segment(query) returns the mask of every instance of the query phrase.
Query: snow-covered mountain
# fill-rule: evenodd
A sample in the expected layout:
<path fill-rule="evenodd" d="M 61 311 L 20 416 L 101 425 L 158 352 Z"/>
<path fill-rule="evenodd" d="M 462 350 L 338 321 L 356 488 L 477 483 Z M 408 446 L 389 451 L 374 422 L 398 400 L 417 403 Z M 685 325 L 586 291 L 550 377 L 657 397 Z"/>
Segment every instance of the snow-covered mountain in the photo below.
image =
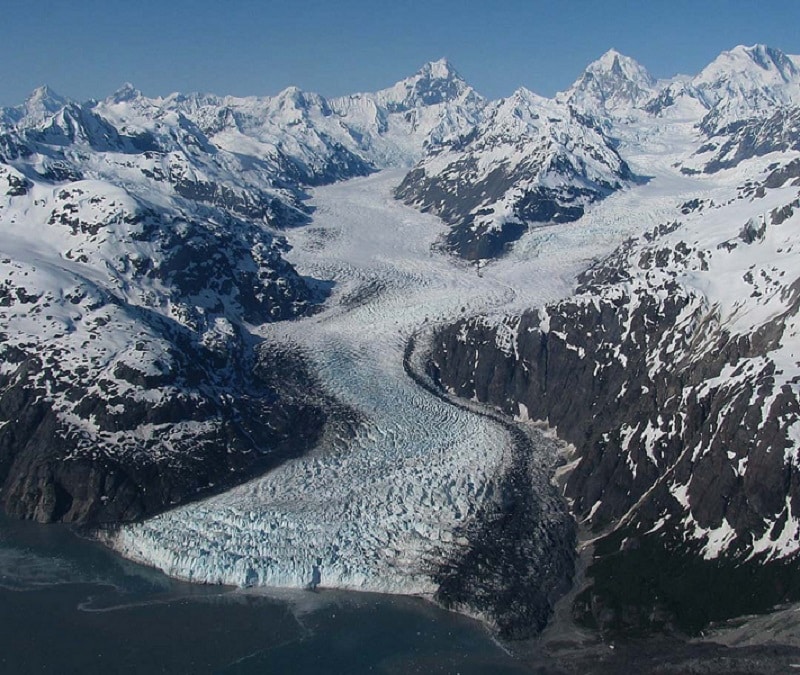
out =
<path fill-rule="evenodd" d="M 800 106 L 800 56 L 788 55 L 777 49 L 758 44 L 749 47 L 739 46 L 722 54 L 694 77 L 681 77 L 662 83 L 657 93 L 642 107 L 648 113 L 662 120 L 680 117 L 692 119 L 696 127 L 705 137 L 705 141 L 695 148 L 695 157 L 682 159 L 686 173 L 701 171 L 711 172 L 733 167 L 739 162 L 756 155 L 761 156 L 788 148 L 791 144 L 793 110 Z"/>
<path fill-rule="evenodd" d="M 569 89 L 548 100 L 521 88 L 510 98 L 489 104 L 483 111 L 482 119 L 465 134 L 429 147 L 424 157 L 398 188 L 398 197 L 424 211 L 436 213 L 453 227 L 445 239 L 446 248 L 470 260 L 494 259 L 530 228 L 576 220 L 595 202 L 632 183 L 634 176 L 625 159 L 640 156 L 651 162 L 653 147 L 674 148 L 685 173 L 732 167 L 742 160 L 792 147 L 796 136 L 793 107 L 800 96 L 800 58 L 760 45 L 727 51 L 695 77 L 656 81 L 641 64 L 613 49 L 591 64 Z M 643 176 L 649 175 L 646 164 L 639 169 Z"/>
<path fill-rule="evenodd" d="M 502 254 L 508 244 L 518 239 L 529 225 L 568 222 L 581 218 L 587 205 L 622 187 L 634 177 L 605 134 L 589 119 L 578 114 L 569 106 L 537 95 L 523 88 L 507 99 L 493 103 L 484 112 L 484 119 L 466 134 L 431 149 L 426 156 L 406 177 L 397 190 L 398 197 L 424 211 L 434 212 L 453 227 L 445 239 L 447 248 L 468 259 L 477 260 L 492 258 Z"/>
<path fill-rule="evenodd" d="M 707 173 L 712 173 L 728 168 L 732 168 L 747 159 L 800 149 L 800 135 L 798 131 L 800 120 L 800 107 L 793 106 L 777 107 L 769 118 L 753 118 L 737 123 L 736 128 L 727 133 L 714 137 L 700 147 L 689 161 L 684 163 L 684 171 L 701 170 Z"/>
<path fill-rule="evenodd" d="M 638 169 L 652 172 L 649 184 L 631 188 L 630 195 L 640 194 L 641 211 L 631 211 L 632 219 L 673 200 L 654 227 L 629 240 L 582 275 L 574 297 L 500 319 L 495 316 L 466 319 L 439 331 L 429 370 L 447 390 L 469 401 L 485 401 L 522 420 L 541 420 L 576 447 L 564 477 L 563 491 L 583 528 L 590 557 L 589 581 L 572 608 L 582 622 L 607 630 L 701 629 L 710 621 L 767 609 L 782 601 L 800 599 L 792 580 L 800 560 L 798 539 L 800 386 L 800 347 L 798 326 L 800 273 L 795 254 L 800 234 L 800 127 L 797 122 L 796 58 L 759 46 L 726 52 L 698 76 L 655 85 L 652 99 L 610 109 L 603 128 L 619 141 L 618 152 Z"/>
<path fill-rule="evenodd" d="M 405 166 L 415 163 L 427 148 L 432 148 L 449 139 L 463 134 L 480 120 L 486 101 L 470 87 L 447 60 L 443 59 L 425 65 L 418 73 L 374 94 L 364 93 L 333 99 L 330 104 L 377 166 Z"/>
<path fill-rule="evenodd" d="M 198 127 L 217 148 L 273 160 L 286 174 L 285 178 L 310 185 L 321 184 L 366 173 L 389 166 L 404 166 L 417 160 L 425 147 L 462 132 L 477 121 L 485 102 L 461 77 L 446 60 L 426 64 L 417 74 L 377 93 L 362 93 L 328 100 L 317 94 L 290 87 L 273 97 L 221 97 L 203 94 L 174 94 L 162 99 L 147 99 L 129 85 L 98 105 L 98 113 L 126 125 L 135 124 L 138 116 L 140 126 L 148 127 L 152 119 L 170 112 L 184 116 Z"/>
<path fill-rule="evenodd" d="M 747 119 L 770 117 L 777 108 L 798 104 L 800 96 L 800 56 L 788 55 L 777 49 L 758 44 L 751 46 L 738 46 L 722 54 L 695 76 L 679 76 L 666 80 L 655 80 L 640 63 L 612 49 L 589 66 L 569 89 L 557 95 L 556 99 L 568 101 L 584 114 L 597 116 L 601 119 L 629 116 L 637 110 L 643 110 L 655 116 L 671 115 L 673 108 L 694 108 L 700 126 L 707 135 L 712 136 L 723 132 Z"/>
<path fill-rule="evenodd" d="M 799 559 L 800 447 L 796 430 L 800 424 L 800 343 L 798 291 L 800 274 L 795 255 L 800 229 L 800 160 L 796 159 L 745 189 L 720 190 L 715 198 L 685 202 L 682 217 L 626 243 L 583 275 L 574 298 L 501 321 L 481 319 L 465 320 L 441 332 L 430 365 L 442 384 L 463 398 L 490 402 L 516 417 L 545 420 L 576 447 L 564 489 L 577 517 L 592 533 L 596 558 L 589 587 L 578 600 L 575 611 L 586 621 L 609 628 L 678 626 L 695 631 L 708 621 L 768 607 L 797 593 L 785 582 Z M 749 591 L 731 591 L 732 579 L 748 578 Z M 620 569 L 636 569 L 636 577 L 620 579 Z"/>
<path fill-rule="evenodd" d="M 602 117 L 604 113 L 625 111 L 631 108 L 640 107 L 651 99 L 657 93 L 657 83 L 645 68 L 633 59 L 612 49 L 588 66 L 575 83 L 567 90 L 557 97 L 566 101 L 580 110 Z"/>
<path fill-rule="evenodd" d="M 756 45 L 749 47 L 739 46 L 722 54 L 690 82 L 693 93 L 709 111 L 702 121 L 702 128 L 709 133 L 718 132 L 745 119 L 756 117 L 763 118 L 771 116 L 778 107 L 800 104 L 800 57 L 788 55 L 779 50 L 761 45 Z"/>
<path fill-rule="evenodd" d="M 287 394 L 297 380 L 311 383 L 300 365 L 284 383 L 260 371 L 251 326 L 307 314 L 323 296 L 315 283 L 300 276 L 282 257 L 284 243 L 271 226 L 295 223 L 306 217 L 297 188 L 276 188 L 235 155 L 212 150 L 205 135 L 178 114 L 155 121 L 150 128 L 116 126 L 95 107 L 66 102 L 51 115 L 38 115 L 49 105 L 40 98 L 32 116 L 25 114 L 0 139 L 0 264 L 2 268 L 0 393 L 3 503 L 9 513 L 41 520 L 115 520 L 141 517 L 216 486 L 242 479 L 301 449 L 281 419 L 319 417 L 313 392 L 302 400 Z"/>
<path fill-rule="evenodd" d="M 42 86 L 33 91 L 21 106 L 5 110 L 2 118 L 13 124 L 21 123 L 30 125 L 40 123 L 60 110 L 69 102 L 46 86 Z"/>

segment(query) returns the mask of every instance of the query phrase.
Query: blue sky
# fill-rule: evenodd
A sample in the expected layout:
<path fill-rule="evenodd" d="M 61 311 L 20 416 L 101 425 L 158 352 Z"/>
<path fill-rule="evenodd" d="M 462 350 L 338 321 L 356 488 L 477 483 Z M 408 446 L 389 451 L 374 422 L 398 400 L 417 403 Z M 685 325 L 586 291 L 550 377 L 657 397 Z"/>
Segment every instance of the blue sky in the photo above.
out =
<path fill-rule="evenodd" d="M 175 91 L 197 91 L 241 95 L 269 95 L 291 84 L 329 96 L 383 88 L 416 71 L 424 62 L 446 56 L 477 90 L 491 98 L 509 95 L 520 85 L 547 96 L 570 85 L 586 65 L 612 46 L 639 61 L 657 77 L 697 72 L 720 52 L 739 44 L 764 43 L 794 54 L 800 53 L 800 1 L 680 0 L 554 0 L 550 2 L 511 0 L 396 0 L 392 2 L 357 0 L 134 0 L 0 0 L 0 105 L 17 105 L 34 87 L 47 83 L 61 94 L 78 100 L 105 97 L 127 80 L 152 97 Z"/>

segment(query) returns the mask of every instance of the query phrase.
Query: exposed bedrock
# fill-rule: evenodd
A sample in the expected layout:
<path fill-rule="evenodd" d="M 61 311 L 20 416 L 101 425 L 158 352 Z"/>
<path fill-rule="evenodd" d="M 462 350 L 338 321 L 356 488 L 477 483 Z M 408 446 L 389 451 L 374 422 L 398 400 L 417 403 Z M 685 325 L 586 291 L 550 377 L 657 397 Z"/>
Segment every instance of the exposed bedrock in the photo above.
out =
<path fill-rule="evenodd" d="M 722 328 L 713 309 L 688 288 L 668 278 L 653 286 L 636 285 L 621 267 L 609 264 L 586 273 L 574 299 L 501 321 L 470 319 L 438 331 L 427 368 L 435 381 L 459 397 L 492 404 L 507 414 L 548 421 L 561 438 L 575 445 L 577 454 L 564 491 L 576 515 L 597 535 L 588 586 L 578 597 L 573 610 L 581 620 L 605 630 L 651 630 L 669 628 L 697 631 L 709 622 L 770 608 L 777 602 L 800 598 L 796 559 L 796 522 L 793 514 L 800 514 L 800 472 L 793 459 L 793 442 L 788 430 L 800 417 L 795 389 L 780 378 L 782 371 L 767 355 L 780 344 L 787 319 L 797 313 L 797 295 L 788 310 L 747 335 L 732 336 Z"/>
<path fill-rule="evenodd" d="M 103 381 L 68 382 L 36 355 L 23 355 L 15 371 L 0 381 L 0 413 L 6 422 L 0 426 L 0 496 L 4 510 L 12 516 L 46 522 L 60 521 L 93 524 L 134 520 L 238 484 L 312 448 L 329 423 L 346 423 L 349 413 L 323 393 L 300 353 L 287 348 L 262 345 L 255 354 L 241 354 L 241 362 L 224 378 L 218 362 L 200 347 L 173 354 L 172 369 L 157 382 L 132 369 L 114 373 L 138 386 L 101 395 Z M 65 416 L 60 402 L 73 401 L 72 413 Z"/>
<path fill-rule="evenodd" d="M 500 221 L 490 219 L 497 207 L 491 202 L 499 202 L 514 185 L 527 179 L 524 172 L 508 174 L 500 169 L 493 171 L 482 181 L 473 183 L 454 181 L 452 177 L 426 176 L 424 169 L 415 169 L 408 173 L 396 191 L 396 197 L 424 212 L 434 213 L 443 219 L 451 228 L 444 238 L 444 247 L 465 259 L 476 261 L 499 257 L 531 227 L 573 222 L 583 216 L 587 205 L 602 198 L 618 188 L 618 184 L 604 183 L 588 188 L 570 185 L 556 187 L 536 186 L 520 192 L 513 202 L 513 217 Z M 627 166 L 623 164 L 625 180 L 632 178 Z"/>
<path fill-rule="evenodd" d="M 556 451 L 554 441 L 520 427 L 503 416 L 483 407 L 466 406 L 472 413 L 484 416 L 506 427 L 511 441 L 495 490 L 487 497 L 474 518 L 454 532 L 454 540 L 462 543 L 444 555 L 433 575 L 439 587 L 435 594 L 435 601 L 446 607 L 478 617 L 487 622 L 502 639 L 523 639 L 539 634 L 552 615 L 556 601 L 569 589 L 574 571 L 575 528 L 565 503 L 550 480 L 550 471 Z M 419 385 L 455 405 L 460 403 L 437 389 L 412 357 L 416 346 L 413 338 L 407 346 L 404 362 L 406 371 Z"/>

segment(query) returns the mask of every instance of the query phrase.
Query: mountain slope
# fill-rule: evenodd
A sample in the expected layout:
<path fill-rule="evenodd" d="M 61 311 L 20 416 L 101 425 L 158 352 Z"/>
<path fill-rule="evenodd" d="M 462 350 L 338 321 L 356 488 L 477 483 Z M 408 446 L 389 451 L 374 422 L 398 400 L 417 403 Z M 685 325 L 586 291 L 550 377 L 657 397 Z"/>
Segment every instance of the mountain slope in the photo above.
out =
<path fill-rule="evenodd" d="M 295 367 L 278 379 L 263 367 L 252 325 L 308 314 L 323 297 L 316 284 L 299 276 L 282 257 L 283 243 L 267 226 L 292 224 L 306 218 L 299 187 L 280 188 L 246 170 L 241 158 L 213 150 L 204 134 L 181 115 L 164 115 L 149 126 L 116 126 L 100 113 L 105 107 L 39 99 L 40 106 L 24 115 L 0 139 L 0 265 L 3 269 L 0 313 L 3 337 L 0 406 L 0 476 L 4 509 L 15 515 L 43 520 L 102 521 L 137 518 L 248 476 L 304 449 L 320 431 L 332 402 L 314 392 L 313 379 L 296 356 L 285 356 Z M 306 433 L 290 431 L 303 419 Z"/>
<path fill-rule="evenodd" d="M 497 257 L 531 225 L 574 221 L 580 217 L 588 205 L 618 189 L 634 177 L 600 129 L 568 107 L 520 88 L 512 97 L 492 104 L 484 113 L 484 120 L 467 134 L 433 149 L 405 178 L 396 191 L 398 198 L 424 211 L 435 213 L 452 226 L 445 243 L 448 249 L 467 259 L 478 260 Z"/>
<path fill-rule="evenodd" d="M 609 629 L 676 626 L 696 631 L 710 621 L 768 608 L 777 602 L 800 597 L 790 578 L 799 555 L 796 515 L 800 501 L 797 427 L 800 422 L 800 347 L 798 321 L 800 274 L 793 251 L 798 242 L 800 184 L 797 160 L 767 172 L 761 181 L 724 199 L 703 199 L 684 204 L 684 216 L 620 247 L 616 253 L 583 274 L 574 298 L 503 321 L 465 320 L 441 332 L 431 358 L 431 371 L 445 387 L 463 397 L 495 404 L 511 415 L 545 420 L 577 449 L 564 491 L 577 517 L 594 532 L 595 557 L 588 589 L 580 596 L 574 610 L 584 621 Z M 743 578 L 750 579 L 751 590 L 742 594 L 731 590 Z M 628 570 L 621 585 L 618 570 Z"/>

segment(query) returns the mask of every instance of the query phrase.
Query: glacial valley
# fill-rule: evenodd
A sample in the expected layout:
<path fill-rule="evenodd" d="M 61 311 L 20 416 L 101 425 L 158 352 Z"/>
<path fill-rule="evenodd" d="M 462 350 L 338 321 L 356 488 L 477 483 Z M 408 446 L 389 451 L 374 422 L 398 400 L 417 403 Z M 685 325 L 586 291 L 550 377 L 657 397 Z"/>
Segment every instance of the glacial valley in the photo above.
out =
<path fill-rule="evenodd" d="M 22 106 L 0 112 L 0 498 L 6 511 L 18 517 L 89 524 L 115 551 L 183 579 L 211 584 L 304 587 L 317 575 L 322 586 L 424 596 L 485 621 L 503 638 L 529 638 L 545 629 L 562 597 L 570 598 L 570 617 L 601 632 L 686 631 L 800 599 L 794 575 L 800 553 L 800 340 L 798 336 L 800 213 L 800 59 L 759 45 L 727 51 L 698 75 L 657 82 L 636 62 L 612 50 L 589 67 L 570 89 L 549 100 L 522 89 L 502 101 L 485 101 L 443 60 L 382 92 L 330 100 L 292 88 L 265 99 L 180 94 L 150 100 L 128 85 L 105 101 L 77 104 L 40 89 Z M 730 593 L 731 584 L 751 584 L 747 593 Z"/>

